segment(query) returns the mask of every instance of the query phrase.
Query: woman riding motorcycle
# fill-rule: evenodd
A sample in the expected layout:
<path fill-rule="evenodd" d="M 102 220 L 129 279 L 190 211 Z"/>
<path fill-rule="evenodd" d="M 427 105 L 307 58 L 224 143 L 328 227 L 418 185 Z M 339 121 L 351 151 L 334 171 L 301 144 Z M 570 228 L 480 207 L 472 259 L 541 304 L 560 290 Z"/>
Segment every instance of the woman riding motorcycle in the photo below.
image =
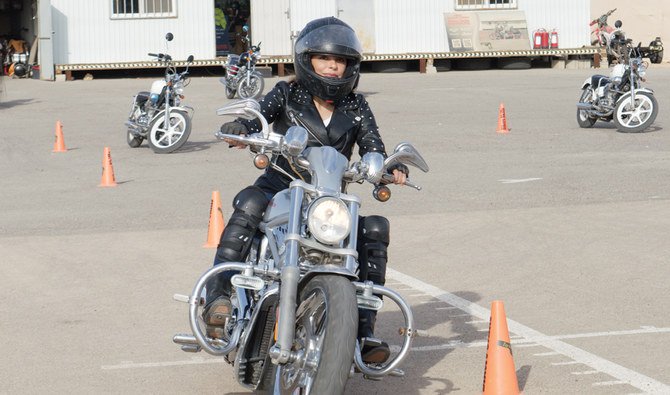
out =
<path fill-rule="evenodd" d="M 373 113 L 362 95 L 353 92 L 359 81 L 362 47 L 353 29 L 333 16 L 310 21 L 296 38 L 294 54 L 295 80 L 290 82 L 281 81 L 260 101 L 261 112 L 276 134 L 285 134 L 288 128 L 296 124 L 305 127 L 309 133 L 308 146 L 332 146 L 348 158 L 352 155 L 354 143 L 358 144 L 360 157 L 369 152 L 378 152 L 386 156 L 384 145 L 380 137 Z M 289 186 L 292 179 L 269 166 L 255 183 L 239 192 L 232 201 L 234 210 L 222 234 L 213 265 L 229 261 L 238 262 L 245 259 L 269 201 L 273 195 Z M 359 279 L 384 286 L 389 239 L 389 221 L 381 216 L 361 217 L 358 232 L 358 247 Z M 209 337 L 222 337 L 226 319 L 231 315 L 231 272 L 224 272 L 207 283 L 206 303 L 203 314 Z M 390 355 L 388 344 L 374 337 L 376 310 L 359 309 L 358 337 L 363 341 L 362 358 L 367 363 L 383 363 Z M 260 121 L 238 119 L 221 125 L 221 133 L 237 135 L 260 132 Z M 283 157 L 277 157 L 277 163 L 283 170 L 297 178 L 308 180 L 310 174 L 296 169 Z M 407 166 L 398 165 L 391 169 L 396 184 L 404 184 L 408 172 Z M 229 140 L 229 145 L 245 148 L 240 144 Z"/>

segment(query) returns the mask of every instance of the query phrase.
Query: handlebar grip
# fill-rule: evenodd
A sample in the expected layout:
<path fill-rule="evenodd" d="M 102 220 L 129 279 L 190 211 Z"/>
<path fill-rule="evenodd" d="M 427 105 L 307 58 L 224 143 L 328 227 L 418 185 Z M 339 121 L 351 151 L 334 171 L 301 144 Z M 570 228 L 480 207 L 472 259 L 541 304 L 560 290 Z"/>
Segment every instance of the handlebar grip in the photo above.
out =
<path fill-rule="evenodd" d="M 155 57 L 160 57 L 160 54 L 148 53 L 148 56 Z"/>
<path fill-rule="evenodd" d="M 393 175 L 389 174 L 385 174 L 381 177 L 387 184 L 393 183 L 394 179 Z M 404 185 L 413 188 L 417 190 L 421 190 L 423 188 L 422 187 L 415 184 L 414 184 L 407 179 L 406 180 L 403 184 Z"/>

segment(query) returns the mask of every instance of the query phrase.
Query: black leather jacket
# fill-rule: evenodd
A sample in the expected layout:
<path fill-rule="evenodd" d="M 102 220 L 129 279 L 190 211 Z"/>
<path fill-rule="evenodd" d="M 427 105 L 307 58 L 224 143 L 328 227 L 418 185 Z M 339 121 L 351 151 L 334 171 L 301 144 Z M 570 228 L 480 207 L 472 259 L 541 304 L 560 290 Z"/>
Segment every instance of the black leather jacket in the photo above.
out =
<path fill-rule="evenodd" d="M 386 157 L 385 148 L 378 131 L 374 116 L 367 102 L 361 94 L 352 93 L 337 103 L 329 124 L 325 126 L 309 92 L 296 82 L 289 83 L 281 81 L 260 101 L 261 111 L 267 122 L 272 124 L 273 132 L 284 135 L 289 127 L 298 124 L 307 128 L 309 132 L 308 146 L 318 146 L 325 145 L 333 147 L 350 159 L 352 154 L 354 143 L 358 144 L 360 157 L 369 152 L 380 152 Z M 288 187 L 291 180 L 278 171 L 268 167 L 263 175 L 259 177 L 255 184 L 268 193 L 273 194 Z M 250 133 L 259 133 L 261 129 L 259 120 L 248 120 L 238 119 L 237 121 L 245 125 Z M 290 174 L 296 174 L 284 157 L 277 157 L 277 164 Z M 300 173 L 307 180 L 306 173 Z"/>

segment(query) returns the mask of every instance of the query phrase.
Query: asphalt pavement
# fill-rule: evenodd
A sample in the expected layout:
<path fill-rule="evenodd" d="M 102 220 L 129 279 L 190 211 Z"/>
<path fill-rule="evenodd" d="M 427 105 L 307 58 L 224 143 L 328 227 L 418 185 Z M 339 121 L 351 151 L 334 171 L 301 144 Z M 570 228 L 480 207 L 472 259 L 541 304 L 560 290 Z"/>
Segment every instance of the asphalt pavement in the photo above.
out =
<path fill-rule="evenodd" d="M 654 89 L 661 109 L 653 127 L 642 133 L 618 133 L 613 124 L 598 122 L 592 130 L 577 127 L 575 104 L 585 77 L 608 70 L 532 69 L 383 74 L 363 73 L 358 89 L 370 102 L 388 150 L 403 141 L 413 142 L 431 167 L 427 174 L 412 168 L 410 178 L 424 189 L 394 188 L 390 202 L 382 204 L 372 199 L 369 185 L 355 185 L 351 190 L 363 198 L 362 214 L 387 215 L 392 225 L 388 284 L 406 297 L 414 309 L 417 324 L 428 336 L 415 338 L 413 351 L 402 367 L 407 375 L 375 382 L 354 375 L 348 386 L 348 394 L 481 394 L 491 301 L 504 301 L 519 384 L 526 394 L 599 394 L 670 393 L 669 237 L 670 217 L 670 111 L 670 67 L 666 64 L 649 68 L 647 86 Z M 0 336 L 4 339 L 0 364 L 0 394 L 83 393 L 241 394 L 250 392 L 236 383 L 231 366 L 207 354 L 186 354 L 171 342 L 172 335 L 188 330 L 187 305 L 172 300 L 173 293 L 189 294 L 197 278 L 210 266 L 215 250 L 205 248 L 212 190 L 221 191 L 225 220 L 230 216 L 233 196 L 259 175 L 247 151 L 230 149 L 212 136 L 223 120 L 214 110 L 229 102 L 217 77 L 195 77 L 185 89 L 186 102 L 195 108 L 192 136 L 182 150 L 166 155 L 154 154 L 146 144 L 134 150 L 126 145 L 124 125 L 135 92 L 149 89 L 152 78 L 93 79 L 59 83 L 5 79 L 0 104 L 0 307 Z M 388 304 L 380 314 L 378 333 L 397 346 L 400 313 Z M 100 188 L 103 148 L 110 147 L 117 187 Z M 53 153 L 55 121 L 62 121 L 66 153 Z M 499 103 L 504 103 L 510 134 L 496 134 Z M 280 80 L 276 77 L 266 80 L 266 90 Z"/>

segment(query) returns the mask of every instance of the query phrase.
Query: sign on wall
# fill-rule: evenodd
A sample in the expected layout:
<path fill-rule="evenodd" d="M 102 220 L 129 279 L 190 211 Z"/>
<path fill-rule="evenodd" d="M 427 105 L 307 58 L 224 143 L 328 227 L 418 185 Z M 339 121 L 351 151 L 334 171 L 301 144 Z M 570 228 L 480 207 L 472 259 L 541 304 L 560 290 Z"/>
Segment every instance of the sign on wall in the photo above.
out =
<path fill-rule="evenodd" d="M 530 49 L 530 43 L 525 15 L 523 11 L 483 11 L 477 12 L 445 13 L 445 21 L 449 42 L 449 47 L 451 52 Z"/>

